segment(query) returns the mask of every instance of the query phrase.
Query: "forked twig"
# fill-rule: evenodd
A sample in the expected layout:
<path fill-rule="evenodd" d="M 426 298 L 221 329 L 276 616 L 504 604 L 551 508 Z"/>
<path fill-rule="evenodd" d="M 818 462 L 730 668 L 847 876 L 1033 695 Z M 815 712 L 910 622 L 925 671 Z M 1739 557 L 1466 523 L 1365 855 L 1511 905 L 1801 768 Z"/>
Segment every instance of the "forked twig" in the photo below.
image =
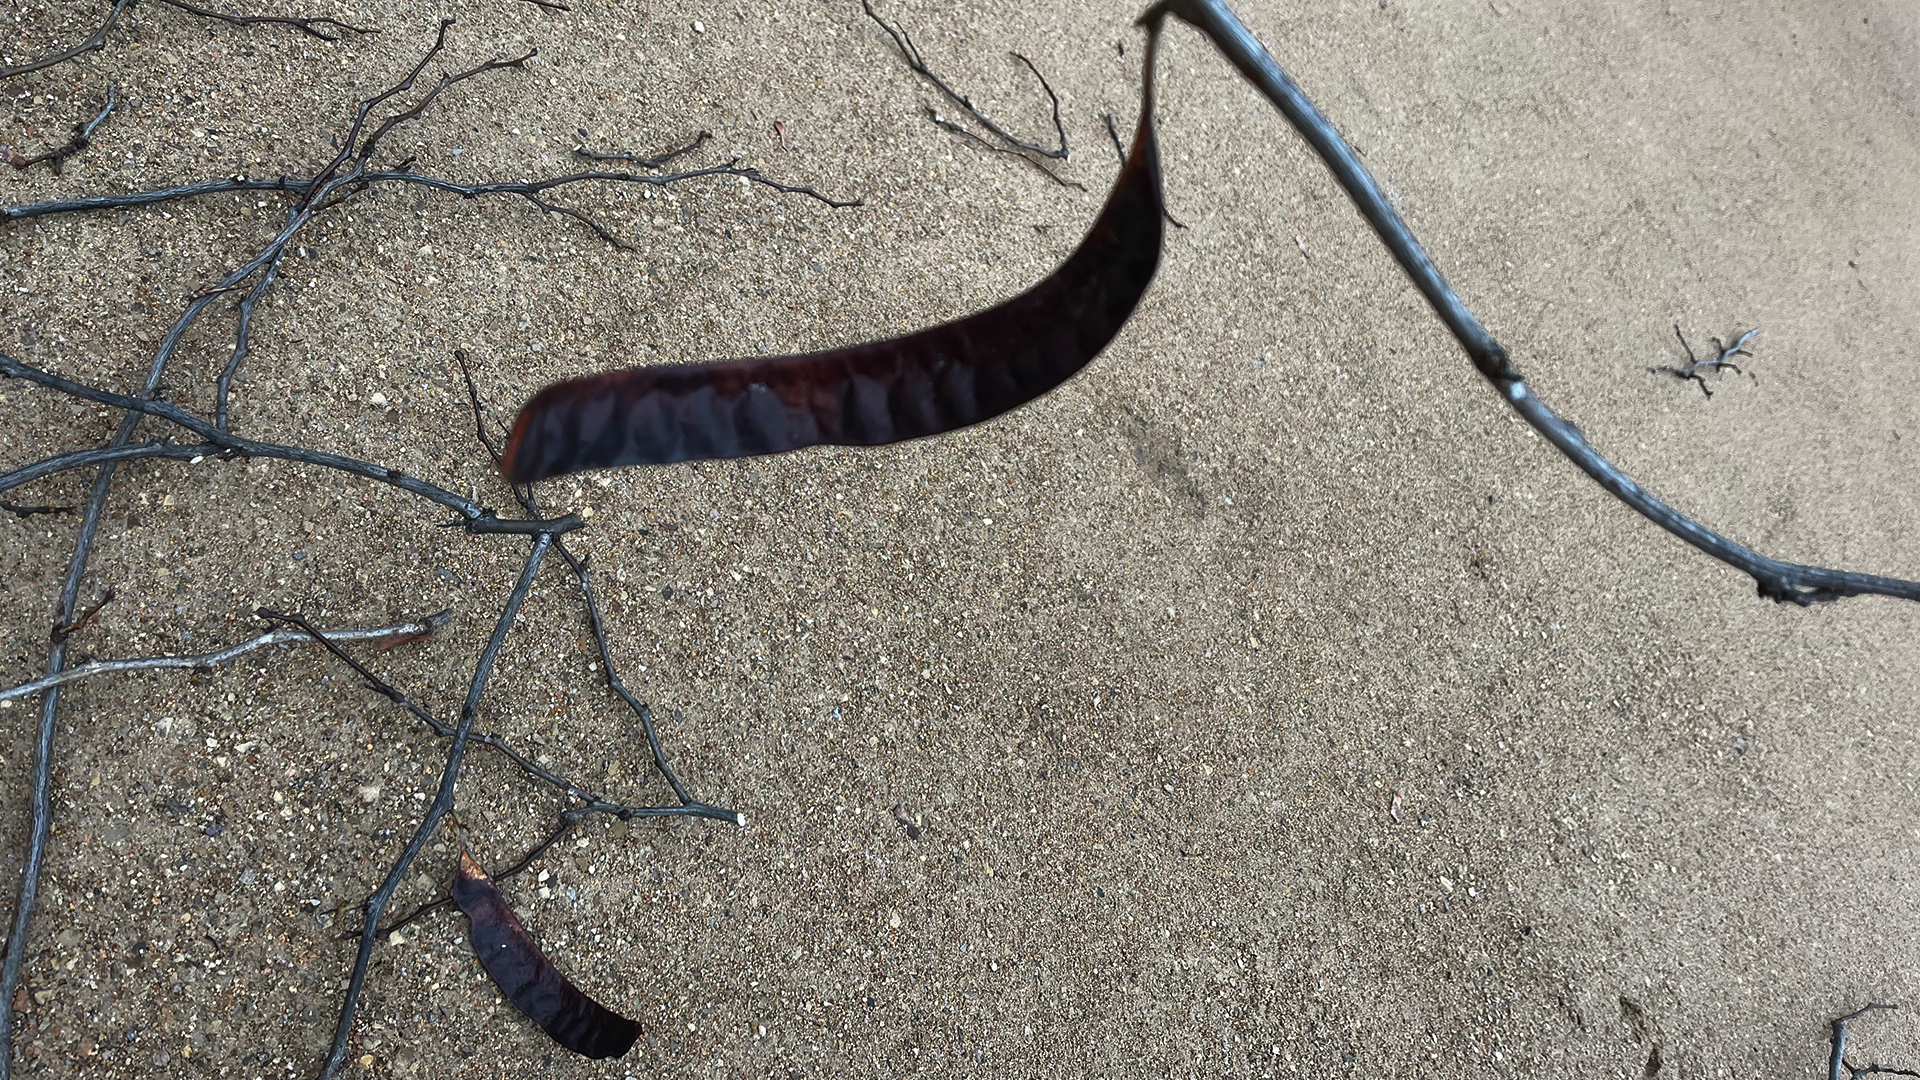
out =
<path fill-rule="evenodd" d="M 442 819 L 451 811 L 455 789 L 478 716 L 480 702 L 505 639 L 554 540 L 554 533 L 537 533 L 519 577 L 476 664 L 458 723 L 450 735 L 450 744 L 436 794 L 405 848 L 391 865 L 382 882 L 362 905 L 363 927 L 332 1042 L 318 1075 L 320 1080 L 331 1080 L 346 1063 L 354 1025 L 382 918 L 389 901 Z"/>
<path fill-rule="evenodd" d="M 1920 1077 L 1920 1071 L 1877 1065 L 1855 1066 L 1845 1060 L 1849 1032 L 1848 1025 L 1874 1012 L 1895 1010 L 1898 1006 L 1875 1003 L 1870 1003 L 1848 1014 L 1834 1019 L 1830 1025 L 1830 1051 L 1828 1067 L 1828 1080 L 1856 1080 L 1863 1076 L 1882 1075 L 1912 1077 Z"/>
<path fill-rule="evenodd" d="M 875 10 L 869 0 L 861 0 L 865 14 L 890 37 L 910 69 L 925 79 L 946 97 L 963 109 L 982 127 L 1016 151 L 1063 162 L 1070 156 L 1067 139 L 1061 119 L 1059 98 L 1045 77 L 1030 59 L 1016 51 L 1009 54 L 1034 74 L 1050 101 L 1052 121 L 1059 145 L 1051 148 L 1020 139 L 1007 131 L 976 107 L 967 96 L 957 91 L 931 70 L 905 28 L 887 23 Z M 968 131 L 943 119 L 936 111 L 929 109 L 931 119 L 944 129 L 973 135 Z M 1001 149 L 975 137 L 978 141 L 992 149 Z M 1042 169 L 1057 181 L 1061 180 L 1049 170 Z"/>
<path fill-rule="evenodd" d="M 981 137 L 965 127 L 945 118 L 930 104 L 926 109 L 927 116 L 936 126 L 991 152 L 1007 154 L 1033 167 L 1057 184 L 1085 191 L 1085 186 L 1077 181 L 1066 179 L 1042 162 L 1021 149 L 997 145 Z"/>
<path fill-rule="evenodd" d="M 199 17 L 214 20 L 235 26 L 266 25 L 281 25 L 290 27 L 309 36 L 325 41 L 337 41 L 342 34 L 370 35 L 380 33 L 377 28 L 364 28 L 329 17 L 297 17 L 262 15 L 237 15 L 199 7 L 184 0 L 160 0 L 160 2 Z"/>
<path fill-rule="evenodd" d="M 57 175 L 61 174 L 66 160 L 85 151 L 91 144 L 93 136 L 109 117 L 118 104 L 117 87 L 110 86 L 103 108 L 92 120 L 75 125 L 73 135 L 66 144 L 29 157 L 0 145 L 7 157 L 8 163 L 18 170 L 23 170 L 44 162 Z"/>
<path fill-rule="evenodd" d="M 1667 365 L 1649 368 L 1650 373 L 1658 374 L 1665 373 L 1674 375 L 1684 381 L 1696 381 L 1706 396 L 1710 399 L 1714 392 L 1700 372 L 1703 368 L 1720 371 L 1729 367 L 1738 374 L 1746 373 L 1730 359 L 1735 355 L 1753 356 L 1744 346 L 1760 331 L 1758 327 L 1745 331 L 1729 346 L 1716 337 L 1710 339 L 1716 347 L 1717 355 L 1708 359 L 1698 359 L 1676 321 L 1673 328 L 1677 338 L 1689 361 L 1686 367 Z"/>

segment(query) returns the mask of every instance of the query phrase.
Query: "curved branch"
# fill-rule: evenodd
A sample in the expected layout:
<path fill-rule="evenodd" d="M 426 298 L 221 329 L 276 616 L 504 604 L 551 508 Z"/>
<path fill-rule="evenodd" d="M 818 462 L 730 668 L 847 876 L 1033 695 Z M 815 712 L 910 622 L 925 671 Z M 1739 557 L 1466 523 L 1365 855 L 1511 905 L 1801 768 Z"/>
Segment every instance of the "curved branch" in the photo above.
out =
<path fill-rule="evenodd" d="M 1761 597 L 1804 605 L 1859 595 L 1880 595 L 1920 602 L 1920 582 L 1791 563 L 1765 557 L 1699 524 L 1647 491 L 1589 445 L 1580 429 L 1556 415 L 1527 385 L 1504 349 L 1488 332 L 1449 285 L 1345 140 L 1222 0 L 1162 0 L 1143 17 L 1143 23 L 1171 13 L 1196 27 L 1277 107 L 1326 164 L 1401 267 L 1466 352 L 1473 364 L 1517 413 L 1600 486 L 1657 525 L 1709 555 L 1753 577 Z"/>
<path fill-rule="evenodd" d="M 0 80 L 35 72 L 104 48 L 106 37 L 128 8 L 134 5 L 135 0 L 118 0 L 100 26 L 80 44 L 68 49 L 18 66 L 0 68 Z"/>

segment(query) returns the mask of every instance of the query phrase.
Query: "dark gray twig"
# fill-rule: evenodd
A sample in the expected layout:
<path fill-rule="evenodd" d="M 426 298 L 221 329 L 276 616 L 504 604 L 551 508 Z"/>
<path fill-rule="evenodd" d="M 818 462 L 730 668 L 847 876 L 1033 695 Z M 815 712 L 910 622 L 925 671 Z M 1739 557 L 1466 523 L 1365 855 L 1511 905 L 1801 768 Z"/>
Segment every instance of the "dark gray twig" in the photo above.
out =
<path fill-rule="evenodd" d="M 267 179 L 240 177 L 224 177 L 180 186 L 145 192 L 87 196 L 0 208 L 0 223 L 52 215 L 114 209 L 127 209 L 210 195 L 248 191 L 265 191 L 304 195 L 310 186 L 306 182 L 287 178 Z"/>
<path fill-rule="evenodd" d="M 904 27 L 890 25 L 876 13 L 869 0 L 861 0 L 867 16 L 890 36 L 910 69 L 924 78 L 949 99 L 964 109 L 985 129 L 1011 146 L 1042 157 L 1065 161 L 1069 156 L 1067 141 L 1060 116 L 1058 96 L 1031 60 L 1019 53 L 1009 54 L 1026 66 L 1038 79 L 1052 106 L 1052 120 L 1058 139 L 1057 148 L 1049 148 L 1019 139 L 1006 131 L 983 113 L 964 95 L 955 90 L 931 70 Z"/>
<path fill-rule="evenodd" d="M 326 41 L 337 41 L 343 32 L 364 35 L 378 33 L 377 29 L 358 27 L 330 17 L 295 17 L 235 15 L 202 8 L 182 0 L 159 0 L 163 3 L 193 15 L 237 26 L 268 24 L 289 26 L 305 34 Z M 45 69 L 104 48 L 107 36 L 125 13 L 138 0 L 118 0 L 107 16 L 89 36 L 76 46 L 17 66 L 0 68 L 0 80 Z"/>
<path fill-rule="evenodd" d="M 236 15 L 199 7 L 183 0 L 160 0 L 160 2 L 199 17 L 215 20 L 234 26 L 265 25 L 285 25 L 309 36 L 325 41 L 337 41 L 343 33 L 367 35 L 380 33 L 379 29 L 358 27 L 330 17 L 297 17 L 258 15 Z"/>
<path fill-rule="evenodd" d="M 1874 1012 L 1895 1010 L 1897 1006 L 1875 1003 L 1870 1003 L 1859 1009 L 1831 1021 L 1830 1050 L 1828 1069 L 1828 1080 L 1856 1080 L 1861 1076 L 1880 1075 L 1920 1077 L 1920 1071 L 1896 1068 L 1872 1064 L 1858 1068 L 1845 1060 L 1849 1031 L 1847 1025 Z"/>
<path fill-rule="evenodd" d="M 556 539 L 556 548 L 576 576 L 581 590 L 590 629 L 596 643 L 601 668 L 608 686 L 631 710 L 640 723 L 656 769 L 672 788 L 683 807 L 704 806 L 692 797 L 688 789 L 668 763 L 653 723 L 650 708 L 631 692 L 620 677 L 612 656 L 604 623 L 592 584 L 590 567 L 586 559 L 574 555 L 561 539 Z M 461 368 L 469 394 L 480 442 L 497 461 L 500 455 L 486 432 L 483 404 L 463 350 L 456 350 L 455 357 Z M 538 504 L 530 486 L 515 486 L 514 493 L 523 510 L 534 517 L 541 516 Z M 737 824 L 744 824 L 744 818 L 732 811 L 724 811 Z"/>
<path fill-rule="evenodd" d="M 676 807 L 630 806 L 611 802 L 597 796 L 582 786 L 559 775 L 513 747 L 509 741 L 497 733 L 474 734 L 471 740 L 495 749 L 530 777 L 584 804 L 582 813 L 604 813 L 624 819 L 667 816 L 703 817 L 737 823 L 737 812 L 689 800 Z M 438 719 L 403 692 L 371 671 L 337 644 L 338 635 L 324 635 L 300 615 L 261 608 L 255 611 L 259 617 L 277 623 L 289 623 L 324 647 L 361 677 L 366 687 L 398 705 L 430 728 L 438 737 L 451 737 L 456 730 Z"/>
<path fill-rule="evenodd" d="M 1765 557 L 1703 526 L 1651 494 L 1590 446 L 1581 430 L 1559 417 L 1528 386 L 1503 347 L 1490 335 L 1446 281 L 1352 149 L 1261 44 L 1221 0 L 1163 0 L 1144 15 L 1142 22 L 1157 21 L 1170 13 L 1197 27 L 1277 107 L 1320 157 L 1483 376 L 1521 417 L 1605 490 L 1676 537 L 1754 578 L 1760 596 L 1803 606 L 1858 595 L 1880 595 L 1920 601 L 1920 582 L 1791 563 Z"/>
<path fill-rule="evenodd" d="M 29 827 L 18 900 L 9 933 L 4 961 L 0 961 L 0 1080 L 11 1078 L 14 1011 L 9 1006 L 19 985 L 51 831 L 53 742 L 61 690 L 57 685 L 44 692 L 34 744 L 30 789 Z M 86 506 L 56 610 L 55 626 L 72 626 L 79 594 L 118 463 L 110 461 L 99 466 Z M 142 386 L 141 396 L 154 395 L 165 373 L 171 350 L 164 347 L 156 353 Z M 141 413 L 128 408 L 110 441 L 108 450 L 126 446 L 138 425 Z M 47 668 L 51 676 L 66 670 L 67 636 L 57 635 L 51 647 Z"/>
<path fill-rule="evenodd" d="M 555 538 L 552 533 L 536 534 L 521 573 L 476 664 L 457 727 L 451 732 L 451 743 L 436 794 L 406 847 L 391 865 L 383 881 L 363 905 L 363 928 L 332 1042 L 319 1074 L 319 1080 L 331 1080 L 346 1062 L 355 1019 L 381 921 L 387 904 L 442 819 L 451 811 L 456 784 L 462 768 L 483 693 L 505 639 Z"/>
<path fill-rule="evenodd" d="M 241 365 L 250 353 L 251 327 L 255 306 L 273 284 L 287 248 L 283 244 L 263 269 L 258 280 L 237 306 L 235 338 L 234 347 L 216 382 L 215 426 L 222 432 L 229 430 L 229 408 L 232 383 Z"/>
<path fill-rule="evenodd" d="M 1720 371 L 1729 367 L 1738 374 L 1746 373 L 1730 359 L 1735 355 L 1753 356 L 1745 347 L 1748 341 L 1759 332 L 1758 326 L 1740 334 L 1731 346 L 1724 344 L 1718 337 L 1710 338 L 1717 350 L 1717 356 L 1703 360 L 1697 358 L 1676 322 L 1673 329 L 1689 361 L 1686 367 L 1667 365 L 1649 368 L 1650 373 L 1658 374 L 1665 373 L 1674 375 L 1684 381 L 1696 381 L 1706 396 L 1710 399 L 1714 392 L 1700 372 L 1703 368 Z"/>
<path fill-rule="evenodd" d="M 24 170 L 44 161 L 56 175 L 60 175 L 67 159 L 85 151 L 90 145 L 94 135 L 118 105 L 117 88 L 110 85 L 104 107 L 92 120 L 76 125 L 71 139 L 64 145 L 30 157 L 25 157 L 9 149 L 4 148 L 10 164 L 18 170 Z"/>
<path fill-rule="evenodd" d="M 241 437 L 221 430 L 172 403 L 154 398 L 137 398 L 105 391 L 59 377 L 0 354 L 0 377 L 21 378 L 80 399 L 164 419 L 202 437 L 207 442 L 191 446 L 160 444 L 110 447 L 105 451 L 83 451 L 58 456 L 0 476 L 0 492 L 66 469 L 144 457 L 193 458 L 224 450 L 246 457 L 271 458 L 328 468 L 385 483 L 457 512 L 462 527 L 471 534 L 518 534 L 563 533 L 584 524 L 576 515 L 544 522 L 497 518 L 492 511 L 450 491 L 387 466 L 335 454 Z"/>
<path fill-rule="evenodd" d="M 618 161 L 636 165 L 645 168 L 656 168 L 684 155 L 694 152 L 712 138 L 711 132 L 701 130 L 687 145 L 650 156 L 643 156 L 628 152 L 602 152 L 589 150 L 578 144 L 572 152 L 576 155 L 590 160 L 603 161 Z M 584 138 L 586 133 L 581 129 L 580 134 Z"/>
<path fill-rule="evenodd" d="M 996 145 L 964 127 L 945 118 L 930 104 L 926 109 L 929 120 L 937 126 L 991 152 L 1007 154 L 1031 166 L 1061 186 L 1072 187 L 1082 191 L 1086 190 L 1083 184 L 1062 177 L 1042 162 L 1021 149 Z"/>
<path fill-rule="evenodd" d="M 23 520 L 36 515 L 75 514 L 78 509 L 72 505 L 27 505 L 0 500 L 0 510 L 13 513 Z"/>
<path fill-rule="evenodd" d="M 136 0 L 118 0 L 103 21 L 82 43 L 68 49 L 14 67 L 0 67 L 0 80 L 46 69 L 90 52 L 104 48 L 107 35 Z"/>

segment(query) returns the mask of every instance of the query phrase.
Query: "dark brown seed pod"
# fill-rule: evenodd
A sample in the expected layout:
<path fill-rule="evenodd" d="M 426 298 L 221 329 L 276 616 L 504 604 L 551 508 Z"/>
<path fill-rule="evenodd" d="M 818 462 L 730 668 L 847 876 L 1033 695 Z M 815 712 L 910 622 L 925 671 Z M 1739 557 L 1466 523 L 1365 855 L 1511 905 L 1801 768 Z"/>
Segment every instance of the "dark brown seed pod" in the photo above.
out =
<path fill-rule="evenodd" d="M 546 958 L 481 866 L 462 847 L 451 898 L 470 918 L 472 943 L 479 961 L 506 997 L 561 1046 L 595 1060 L 625 1055 L 640 1031 L 636 1022 L 610 1011 L 577 988 Z"/>
<path fill-rule="evenodd" d="M 811 354 L 627 369 L 554 384 L 535 394 L 516 419 L 500 465 L 505 476 L 517 485 L 586 469 L 764 455 L 819 445 L 871 446 L 939 434 L 990 419 L 1039 397 L 1074 375 L 1108 345 L 1133 311 L 1158 268 L 1165 212 L 1151 111 L 1153 47 L 1148 45 L 1142 111 L 1129 159 L 1091 230 L 1068 261 L 1033 288 L 990 309 L 906 336 Z"/>

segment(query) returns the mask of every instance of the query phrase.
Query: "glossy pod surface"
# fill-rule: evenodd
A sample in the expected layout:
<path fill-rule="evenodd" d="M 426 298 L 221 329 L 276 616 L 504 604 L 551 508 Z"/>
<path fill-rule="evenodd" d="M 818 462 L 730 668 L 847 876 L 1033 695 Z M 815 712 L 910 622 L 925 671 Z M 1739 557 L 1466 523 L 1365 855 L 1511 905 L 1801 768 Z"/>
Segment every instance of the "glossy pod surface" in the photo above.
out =
<path fill-rule="evenodd" d="M 1078 372 L 1116 336 L 1155 276 L 1161 249 L 1164 213 L 1158 156 L 1152 127 L 1150 65 L 1141 118 L 1127 163 L 1091 230 L 1067 262 L 1031 289 L 988 310 L 902 337 L 803 355 L 751 358 L 690 365 L 632 368 L 559 383 L 539 391 L 517 416 L 501 465 L 509 481 L 521 484 L 587 469 L 773 454 L 818 445 L 873 446 L 943 433 L 996 417 L 1055 388 Z"/>
<path fill-rule="evenodd" d="M 452 891 L 452 899 L 471 920 L 471 943 L 481 964 L 509 1000 L 560 1045 L 584 1056 L 597 1059 L 623 1056 L 638 1037 L 638 1024 L 600 1005 L 569 981 L 544 955 L 483 869 L 462 849 Z"/>

